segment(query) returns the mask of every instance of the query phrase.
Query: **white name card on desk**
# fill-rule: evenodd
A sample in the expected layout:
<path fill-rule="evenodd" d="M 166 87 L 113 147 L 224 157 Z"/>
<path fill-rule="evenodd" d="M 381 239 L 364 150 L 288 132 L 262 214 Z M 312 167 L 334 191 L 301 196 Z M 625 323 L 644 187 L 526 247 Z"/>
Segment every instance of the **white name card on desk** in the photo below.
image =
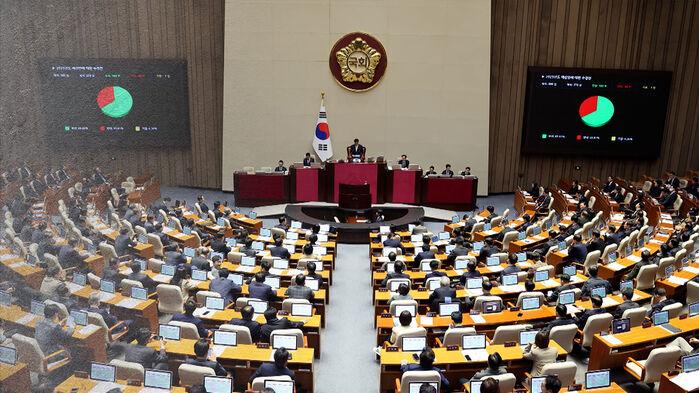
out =
<path fill-rule="evenodd" d="M 696 372 L 690 372 L 688 373 L 681 373 L 671 379 L 672 382 L 681 388 L 686 391 L 692 391 L 699 388 L 699 380 L 698 376 Z"/>
<path fill-rule="evenodd" d="M 420 325 L 425 326 L 432 326 L 433 324 L 433 317 L 421 316 L 420 319 Z"/>
<path fill-rule="evenodd" d="M 600 336 L 601 338 L 609 344 L 614 346 L 622 344 L 622 341 L 617 338 L 613 335 L 607 335 L 605 336 Z"/>
<path fill-rule="evenodd" d="M 499 287 L 503 292 L 513 293 L 516 292 L 523 292 L 525 289 L 523 285 L 504 285 Z"/>
<path fill-rule="evenodd" d="M 697 268 L 692 266 L 688 266 L 683 269 L 683 270 L 687 271 L 693 274 L 699 274 L 699 268 Z"/>
<path fill-rule="evenodd" d="M 688 279 L 687 279 L 675 276 L 672 276 L 668 278 L 668 282 L 679 285 L 683 285 L 690 280 Z"/>
<path fill-rule="evenodd" d="M 630 255 L 626 258 L 634 262 L 638 262 L 641 261 L 641 257 L 639 256 L 634 255 Z"/>
<path fill-rule="evenodd" d="M 614 271 L 618 271 L 624 269 L 625 267 L 619 263 L 617 262 L 616 262 L 606 265 L 606 267 Z"/>
<path fill-rule="evenodd" d="M 472 319 L 474 323 L 478 324 L 482 324 L 486 323 L 486 321 L 484 317 L 482 315 L 478 314 L 479 315 L 471 315 L 471 319 Z"/>
<path fill-rule="evenodd" d="M 100 329 L 100 327 L 95 325 L 90 325 L 87 325 L 78 330 L 78 333 L 82 335 L 87 336 L 93 333 L 99 329 Z"/>
<path fill-rule="evenodd" d="M 15 323 L 23 325 L 25 325 L 29 323 L 36 318 L 37 318 L 37 315 L 31 314 L 28 313 L 23 316 L 15 321 Z"/>
<path fill-rule="evenodd" d="M 0 255 L 0 261 L 4 261 L 16 258 L 19 256 L 12 254 L 3 254 L 5 255 Z"/>
<path fill-rule="evenodd" d="M 115 305 L 119 307 L 131 309 L 136 307 L 141 304 L 142 300 L 131 298 L 125 298 Z"/>
<path fill-rule="evenodd" d="M 605 297 L 603 300 L 602 307 L 608 307 L 615 306 L 619 304 L 619 302 L 609 297 Z"/>

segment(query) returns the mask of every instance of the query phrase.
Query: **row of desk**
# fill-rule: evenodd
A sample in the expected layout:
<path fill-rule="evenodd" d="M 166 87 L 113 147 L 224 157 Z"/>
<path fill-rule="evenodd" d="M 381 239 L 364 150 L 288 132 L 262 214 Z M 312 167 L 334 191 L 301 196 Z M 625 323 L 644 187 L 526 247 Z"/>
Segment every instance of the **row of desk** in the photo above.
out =
<path fill-rule="evenodd" d="M 324 167 L 318 166 L 306 167 L 292 166 L 288 174 L 280 173 L 256 173 L 234 172 L 234 190 L 237 205 L 252 207 L 264 205 L 298 202 L 323 201 L 337 203 L 339 199 L 339 184 L 369 184 L 372 203 L 396 203 L 417 204 L 463 211 L 470 210 L 475 206 L 476 200 L 478 179 L 472 176 L 436 177 L 423 177 L 422 169 L 402 169 L 388 170 L 385 163 L 363 163 L 327 162 Z"/>

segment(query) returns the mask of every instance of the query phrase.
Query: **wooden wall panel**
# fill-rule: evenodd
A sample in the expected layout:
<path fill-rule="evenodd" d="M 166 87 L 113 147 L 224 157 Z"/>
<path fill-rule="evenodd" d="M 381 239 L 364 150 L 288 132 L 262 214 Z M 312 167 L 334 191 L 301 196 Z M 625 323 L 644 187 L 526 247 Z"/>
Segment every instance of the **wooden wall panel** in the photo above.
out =
<path fill-rule="evenodd" d="M 699 0 L 492 0 L 491 99 L 489 193 L 510 192 L 517 186 L 523 186 L 534 180 L 547 185 L 555 183 L 562 177 L 585 179 L 613 174 L 634 179 L 646 174 L 657 176 L 666 170 L 675 169 L 679 174 L 699 166 Z M 604 159 L 595 157 L 523 156 L 520 151 L 527 66 L 550 66 L 668 70 L 674 73 L 661 156 L 654 161 Z M 575 171 L 575 165 L 581 165 L 581 171 Z"/>
<path fill-rule="evenodd" d="M 96 164 L 109 171 L 122 170 L 129 173 L 153 173 L 165 184 L 217 188 L 221 187 L 221 169 L 223 49 L 223 34 L 224 6 L 221 0 L 3 0 L 0 4 L 0 131 L 0 159 L 3 163 L 26 157 L 34 161 L 55 163 L 72 162 L 86 168 Z M 44 124 L 40 108 L 41 97 L 36 60 L 42 57 L 108 58 L 169 58 L 186 59 L 188 63 L 191 147 L 183 149 L 160 149 L 133 151 L 127 149 L 93 152 L 78 152 L 56 151 L 46 145 L 42 137 Z"/>

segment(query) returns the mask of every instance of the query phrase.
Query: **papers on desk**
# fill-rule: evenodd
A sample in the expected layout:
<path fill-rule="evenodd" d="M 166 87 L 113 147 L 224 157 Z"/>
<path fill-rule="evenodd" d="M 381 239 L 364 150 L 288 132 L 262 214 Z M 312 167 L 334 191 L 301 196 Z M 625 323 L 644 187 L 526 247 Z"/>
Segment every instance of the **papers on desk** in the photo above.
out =
<path fill-rule="evenodd" d="M 621 264 L 617 262 L 615 262 L 613 263 L 607 264 L 606 267 L 614 271 L 618 271 L 624 269 L 625 267 Z"/>
<path fill-rule="evenodd" d="M 568 250 L 566 249 L 562 250 L 557 251 L 557 253 L 561 255 L 566 256 L 568 255 Z"/>
<path fill-rule="evenodd" d="M 697 268 L 692 266 L 688 266 L 683 269 L 683 270 L 687 271 L 693 274 L 699 274 L 699 268 Z"/>
<path fill-rule="evenodd" d="M 487 361 L 489 354 L 486 349 L 475 349 L 473 350 L 462 350 L 462 353 L 466 359 L 467 354 L 468 355 L 470 359 L 470 361 Z"/>
<path fill-rule="evenodd" d="M 550 288 L 554 288 L 560 286 L 560 284 L 556 281 L 552 279 L 549 279 L 542 282 L 540 283 L 546 287 Z"/>
<path fill-rule="evenodd" d="M 20 262 L 16 262 L 9 265 L 8 266 L 13 269 L 29 265 L 27 263 L 23 261 L 18 261 Z"/>
<path fill-rule="evenodd" d="M 266 237 L 257 235 L 256 241 L 264 242 L 268 242 L 271 241 L 271 237 Z"/>
<path fill-rule="evenodd" d="M 124 298 L 124 299 L 117 303 L 116 306 L 130 309 L 134 308 L 141 304 L 142 300 L 138 299 L 130 298 Z"/>
<path fill-rule="evenodd" d="M 679 285 L 684 285 L 690 279 L 683 278 L 676 276 L 673 275 L 668 278 L 668 282 Z"/>
<path fill-rule="evenodd" d="M 692 391 L 699 388 L 699 373 L 695 372 L 681 373 L 676 376 L 671 378 L 670 380 L 685 391 Z"/>
<path fill-rule="evenodd" d="M 137 393 L 168 393 L 172 390 L 166 389 L 154 388 L 148 387 L 144 387 Z"/>
<path fill-rule="evenodd" d="M 71 294 L 76 292 L 84 288 L 83 286 L 76 284 L 72 282 L 65 282 L 66 287 L 68 288 Z"/>
<path fill-rule="evenodd" d="M 287 269 L 287 275 L 292 276 L 292 277 L 302 273 L 304 272 L 298 269 Z"/>
<path fill-rule="evenodd" d="M 575 305 L 569 304 L 565 306 L 568 314 L 576 314 L 582 311 L 577 307 Z"/>
<path fill-rule="evenodd" d="M 634 262 L 638 262 L 641 261 L 641 257 L 639 256 L 634 255 L 630 255 L 626 258 Z"/>
<path fill-rule="evenodd" d="M 505 269 L 501 266 L 491 266 L 486 268 L 490 269 L 488 270 L 494 273 L 500 272 Z"/>
<path fill-rule="evenodd" d="M 619 302 L 609 297 L 605 297 L 603 300 L 603 302 L 602 307 L 604 308 L 618 305 L 619 303 Z"/>
<path fill-rule="evenodd" d="M 486 321 L 484 317 L 482 315 L 478 314 L 479 315 L 471 315 L 471 318 L 475 324 L 482 324 L 486 323 Z"/>
<path fill-rule="evenodd" d="M 483 290 L 481 289 L 465 289 L 466 294 L 471 297 L 484 295 L 483 294 Z"/>
<path fill-rule="evenodd" d="M 454 272 L 459 276 L 463 275 L 465 271 L 461 269 L 455 269 Z"/>
<path fill-rule="evenodd" d="M 240 266 L 235 269 L 236 272 L 251 273 L 253 272 L 255 267 L 251 266 Z"/>
<path fill-rule="evenodd" d="M 609 344 L 613 346 L 619 345 L 622 344 L 622 341 L 617 338 L 613 335 L 609 334 L 611 335 L 601 336 L 600 337 L 601 339 L 605 341 Z"/>
<path fill-rule="evenodd" d="M 15 323 L 23 325 L 26 325 L 36 318 L 37 316 L 33 314 L 28 313 L 23 316 L 15 321 Z"/>
<path fill-rule="evenodd" d="M 109 382 L 108 382 L 98 382 L 93 388 L 89 390 L 89 393 L 105 393 L 109 391 L 117 388 L 121 390 L 123 390 L 126 386 L 115 383 Z"/>
<path fill-rule="evenodd" d="M 284 270 L 282 269 L 274 268 L 270 268 L 269 271 L 270 275 L 277 276 L 281 276 Z"/>
<path fill-rule="evenodd" d="M 525 291 L 525 289 L 523 285 L 505 285 L 498 287 L 504 292 L 512 293 L 517 292 L 521 292 Z"/>
<path fill-rule="evenodd" d="M 211 348 L 211 352 L 214 358 L 216 358 L 220 357 L 227 347 L 228 346 L 217 345 L 213 345 Z"/>
<path fill-rule="evenodd" d="M 425 326 L 429 326 L 433 325 L 433 317 L 421 316 L 420 319 L 420 325 Z"/>
<path fill-rule="evenodd" d="M 639 295 L 635 293 L 634 294 L 632 297 L 632 301 L 636 301 L 641 299 L 642 297 Z"/>
<path fill-rule="evenodd" d="M 78 333 L 81 335 L 87 336 L 93 333 L 99 329 L 101 327 L 94 325 L 89 324 L 85 326 L 78 330 Z"/>
<path fill-rule="evenodd" d="M 16 258 L 19 256 L 12 254 L 3 254 L 5 255 L 0 255 L 0 261 L 4 261 Z"/>
<path fill-rule="evenodd" d="M 104 303 L 105 302 L 107 302 L 114 298 L 117 295 L 106 292 L 104 292 L 100 291 L 98 294 L 99 300 Z"/>
<path fill-rule="evenodd" d="M 571 279 L 571 283 L 574 283 L 572 284 L 583 282 L 583 280 L 576 275 L 577 276 L 572 276 Z"/>
<path fill-rule="evenodd" d="M 664 242 L 660 240 L 654 239 L 652 239 L 648 242 L 650 243 L 660 245 L 664 244 Z"/>
<path fill-rule="evenodd" d="M 491 230 L 486 231 L 482 232 L 487 236 L 491 236 L 494 235 L 498 233 L 497 231 L 491 229 Z"/>
<path fill-rule="evenodd" d="M 536 241 L 540 241 L 545 239 L 545 237 L 541 235 L 537 235 L 530 237 Z"/>
<path fill-rule="evenodd" d="M 152 279 L 157 282 L 164 283 L 168 283 L 171 281 L 172 277 L 172 276 L 162 274 L 158 274 L 154 276 L 153 275 Z"/>
<path fill-rule="evenodd" d="M 133 273 L 132 269 L 129 267 L 127 268 L 122 269 L 124 270 L 120 270 L 120 274 L 125 275 L 123 276 L 128 276 Z"/>

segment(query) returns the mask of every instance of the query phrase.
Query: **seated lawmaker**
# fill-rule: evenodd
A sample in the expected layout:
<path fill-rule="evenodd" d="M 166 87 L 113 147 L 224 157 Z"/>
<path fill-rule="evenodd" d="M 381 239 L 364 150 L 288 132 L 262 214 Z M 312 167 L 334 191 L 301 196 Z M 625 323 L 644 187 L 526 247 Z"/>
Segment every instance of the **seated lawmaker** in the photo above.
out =
<path fill-rule="evenodd" d="M 405 154 L 403 154 L 398 162 L 398 166 L 399 164 L 401 168 L 406 169 L 409 167 L 410 163 L 411 162 L 407 159 L 407 155 Z"/>
<path fill-rule="evenodd" d="M 578 263 L 582 263 L 584 262 L 588 252 L 587 246 L 582 242 L 582 237 L 579 233 L 573 236 L 573 241 L 568 250 L 568 255 L 571 260 Z"/>
<path fill-rule="evenodd" d="M 588 269 L 588 273 L 590 277 L 583 285 L 581 290 L 581 294 L 584 298 L 590 296 L 592 289 L 599 287 L 604 287 L 607 294 L 611 294 L 613 290 L 611 284 L 606 280 L 598 277 L 598 265 L 594 265 Z"/>
<path fill-rule="evenodd" d="M 654 295 L 651 301 L 651 307 L 646 314 L 651 317 L 656 313 L 662 311 L 663 308 L 674 303 L 675 303 L 675 299 L 667 298 L 665 289 L 661 287 L 656 287 L 654 291 Z"/>
<path fill-rule="evenodd" d="M 402 365 L 400 369 L 401 374 L 410 371 L 435 371 L 440 374 L 441 379 L 441 383 L 442 389 L 446 392 L 452 392 L 452 388 L 450 387 L 448 379 L 444 376 L 441 370 L 433 365 L 435 360 L 435 356 L 434 352 L 431 348 L 427 347 L 420 352 L 418 364 L 410 364 Z"/>
<path fill-rule="evenodd" d="M 184 303 L 184 313 L 177 313 L 172 317 L 172 321 L 185 322 L 193 324 L 197 329 L 200 338 L 207 338 L 211 332 L 204 327 L 204 322 L 199 318 L 192 315 L 197 308 L 196 302 L 192 299 L 191 299 Z"/>
<path fill-rule="evenodd" d="M 310 167 L 315 161 L 314 159 L 309 152 L 307 152 L 303 160 L 303 166 L 306 167 Z"/>
<path fill-rule="evenodd" d="M 231 376 L 219 362 L 215 360 L 211 360 L 208 358 L 210 345 L 208 340 L 205 338 L 201 338 L 194 343 L 194 350 L 195 358 L 188 357 L 185 361 L 185 364 L 209 368 L 213 370 L 217 376 Z"/>
<path fill-rule="evenodd" d="M 274 360 L 274 363 L 263 363 L 251 376 L 248 383 L 252 383 L 255 378 L 262 377 L 289 376 L 293 381 L 294 377 L 294 372 L 290 370 L 287 366 L 288 361 L 290 357 L 290 354 L 286 348 L 280 348 L 275 351 L 273 356 Z"/>
<path fill-rule="evenodd" d="M 353 161 L 357 162 L 365 160 L 366 148 L 359 143 L 359 139 L 355 138 L 353 144 L 347 147 L 347 158 L 349 161 Z"/>
<path fill-rule="evenodd" d="M 278 161 L 278 165 L 279 166 L 275 167 L 274 171 L 277 172 L 283 173 L 287 172 L 287 168 L 284 165 L 283 159 Z"/>
<path fill-rule="evenodd" d="M 266 323 L 260 328 L 260 341 L 264 343 L 270 343 L 271 334 L 274 330 L 285 329 L 294 329 L 301 328 L 304 324 L 304 322 L 292 322 L 285 317 L 280 319 L 277 315 L 277 309 L 273 307 L 269 307 L 264 313 Z"/>
<path fill-rule="evenodd" d="M 423 243 L 422 248 L 421 246 L 422 251 L 415 255 L 414 260 L 418 265 L 419 267 L 420 262 L 424 259 L 433 259 L 435 258 L 435 254 L 430 249 L 430 245 L 427 243 Z"/>
<path fill-rule="evenodd" d="M 387 287 L 388 280 L 398 278 L 405 278 L 410 279 L 410 275 L 403 273 L 405 266 L 404 262 L 400 261 L 396 261 L 394 264 L 394 272 L 392 273 L 389 272 L 381 283 L 382 287 Z"/>
<path fill-rule="evenodd" d="M 576 316 L 575 320 L 577 325 L 580 330 L 584 329 L 586 323 L 589 317 L 607 312 L 602 307 L 603 303 L 603 299 L 597 295 L 593 295 L 591 298 L 591 302 L 593 307 L 592 309 L 584 310 L 580 315 Z"/>
<path fill-rule="evenodd" d="M 550 333 L 551 329 L 558 326 L 563 326 L 576 323 L 574 319 L 569 316 L 566 305 L 558 304 L 556 307 L 556 319 L 548 323 L 543 330 Z"/>
<path fill-rule="evenodd" d="M 227 322 L 232 325 L 242 326 L 247 327 L 250 333 L 253 342 L 259 342 L 261 324 L 254 320 L 254 308 L 249 305 L 245 305 L 241 310 L 241 318 L 235 318 Z"/>
<path fill-rule="evenodd" d="M 283 246 L 283 238 L 281 236 L 274 238 L 274 246 L 269 249 L 271 257 L 276 257 L 288 260 L 292 257 L 288 249 Z"/>
<path fill-rule="evenodd" d="M 441 173 L 441 175 L 450 177 L 454 175 L 454 173 L 452 169 L 450 164 L 446 164 L 445 168 Z"/>

